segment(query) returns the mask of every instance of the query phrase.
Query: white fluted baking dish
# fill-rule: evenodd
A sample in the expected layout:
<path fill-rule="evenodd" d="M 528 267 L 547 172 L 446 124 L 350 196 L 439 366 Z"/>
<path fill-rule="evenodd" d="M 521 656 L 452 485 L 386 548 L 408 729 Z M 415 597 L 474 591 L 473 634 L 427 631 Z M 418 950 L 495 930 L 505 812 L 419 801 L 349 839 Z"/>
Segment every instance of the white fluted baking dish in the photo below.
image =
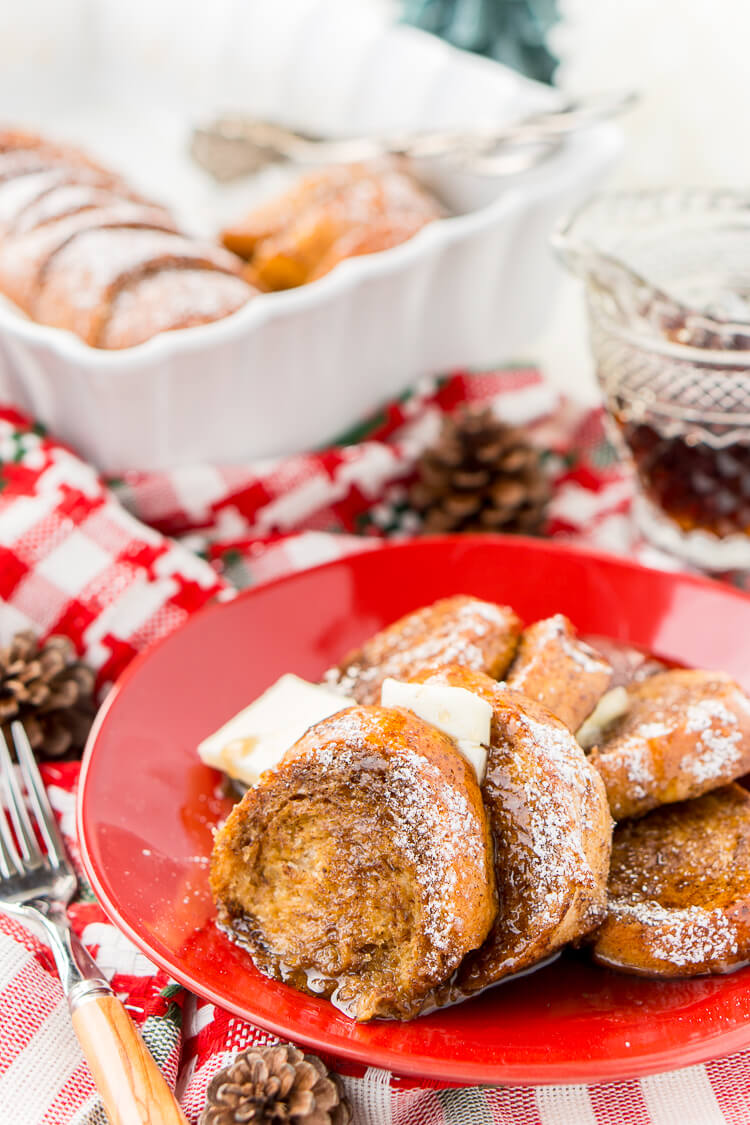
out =
<path fill-rule="evenodd" d="M 548 312 L 557 277 L 546 239 L 558 216 L 590 191 L 619 150 L 619 131 L 608 124 L 575 136 L 537 169 L 512 178 L 486 180 L 425 168 L 425 177 L 454 213 L 393 250 L 347 261 L 321 280 L 293 291 L 261 295 L 232 317 L 213 324 L 165 334 L 132 349 L 112 353 L 90 348 L 69 333 L 30 322 L 6 302 L 0 308 L 0 395 L 29 410 L 107 473 L 162 468 L 204 460 L 233 462 L 305 449 L 325 442 L 421 376 L 461 365 L 484 365 L 528 354 Z M 237 106 L 313 129 L 349 134 L 399 127 L 471 126 L 508 121 L 550 102 L 551 92 L 493 63 L 457 52 L 418 32 L 392 26 L 353 0 L 214 1 L 211 5 L 170 1 L 30 0 L 24 5 L 7 5 L 0 14 L 0 103 L 4 117 L 85 145 L 147 193 L 170 204 L 188 227 L 205 235 L 283 185 L 283 173 L 271 170 L 256 181 L 219 188 L 186 155 L 190 124 Z"/>

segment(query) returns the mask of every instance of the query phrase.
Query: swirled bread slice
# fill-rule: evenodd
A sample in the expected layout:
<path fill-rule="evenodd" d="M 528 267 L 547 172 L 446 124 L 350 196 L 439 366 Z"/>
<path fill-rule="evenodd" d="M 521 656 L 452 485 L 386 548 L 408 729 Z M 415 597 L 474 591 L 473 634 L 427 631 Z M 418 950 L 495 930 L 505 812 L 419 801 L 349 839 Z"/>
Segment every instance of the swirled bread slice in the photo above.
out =
<path fill-rule="evenodd" d="M 326 682 L 336 685 L 345 694 L 364 704 L 379 702 L 382 684 L 388 676 L 399 680 L 411 680 L 422 670 L 454 663 L 484 673 L 497 680 L 506 670 L 515 652 L 522 623 L 512 609 L 465 595 L 458 595 L 440 600 L 406 615 L 371 638 L 358 650 L 349 654 L 339 666 L 326 674 Z"/>
<path fill-rule="evenodd" d="M 112 177 L 86 166 L 76 168 L 59 165 L 43 168 L 31 173 L 0 180 L 0 235 L 23 234 L 45 224 L 88 209 L 111 206 L 120 201 L 142 202 L 135 193 L 120 186 Z M 165 220 L 167 212 L 160 208 Z"/>
<path fill-rule="evenodd" d="M 59 220 L 41 225 L 27 232 L 0 240 L 0 277 L 5 295 L 35 320 L 38 316 L 37 307 L 43 297 L 47 275 L 57 257 L 75 244 L 77 239 L 92 230 L 113 230 L 174 232 L 174 225 L 164 210 L 117 199 L 113 204 L 94 213 L 80 213 L 63 216 Z"/>
<path fill-rule="evenodd" d="M 240 308 L 256 291 L 241 278 L 242 262 L 220 247 L 204 245 L 179 233 L 167 209 L 141 199 L 117 174 L 102 167 L 78 149 L 52 143 L 31 133 L 0 129 L 0 291 L 35 321 L 74 332 L 91 347 L 122 348 L 138 344 L 161 332 L 219 320 Z"/>
<path fill-rule="evenodd" d="M 158 331 L 164 330 L 163 313 L 167 313 L 171 322 L 174 317 L 174 287 L 179 285 L 181 271 L 200 271 L 209 304 L 195 307 L 197 312 L 210 314 L 196 316 L 196 322 L 216 319 L 215 313 L 222 307 L 223 286 L 217 291 L 206 279 L 210 272 L 229 277 L 235 308 L 245 302 L 248 287 L 237 275 L 236 263 L 225 250 L 166 231 L 109 226 L 94 228 L 82 230 L 57 251 L 46 267 L 33 306 L 35 320 L 71 330 L 93 346 L 103 346 L 108 324 L 116 299 L 146 279 L 161 276 L 159 300 L 148 301 L 148 311 L 158 319 Z M 174 328 L 185 327 L 181 310 Z M 143 341 L 130 339 L 128 346 Z M 148 335 L 155 334 L 150 325 Z M 200 289 L 194 296 L 200 300 Z"/>
<path fill-rule="evenodd" d="M 603 784 L 569 730 L 543 706 L 521 694 L 494 683 L 489 677 L 463 668 L 449 667 L 423 673 L 415 678 L 422 683 L 444 683 L 469 690 L 489 702 L 493 710 L 490 747 L 482 792 L 493 836 L 495 877 L 498 897 L 498 914 L 486 942 L 466 958 L 446 995 L 449 1000 L 472 993 L 544 961 L 564 945 L 590 932 L 604 919 L 612 824 Z"/>
<path fill-rule="evenodd" d="M 607 660 L 579 638 L 570 620 L 561 613 L 532 624 L 523 631 L 516 656 L 506 677 L 507 686 L 520 692 L 542 704 L 562 721 L 571 731 L 576 731 L 584 720 L 594 709 L 599 699 L 607 688 L 612 677 L 612 669 Z"/>
<path fill-rule="evenodd" d="M 47 188 L 41 191 L 39 181 L 27 187 L 28 197 L 23 206 L 16 205 L 15 213 L 7 224 L 7 233 L 22 234 L 91 210 L 107 210 L 129 198 L 118 194 L 97 183 L 94 176 L 76 174 L 74 179 L 65 171 L 57 182 L 47 179 Z M 165 209 L 151 205 L 149 211 L 161 215 L 163 226 L 159 229 L 176 230 L 174 222 Z M 0 206 L 3 200 L 3 191 L 0 187 Z M 40 177 L 42 187 L 45 181 L 44 177 Z M 36 177 L 29 177 L 25 180 L 36 180 Z M 12 181 L 20 186 L 21 181 Z"/>
<path fill-rule="evenodd" d="M 589 758 L 604 780 L 612 813 L 616 820 L 642 815 L 657 806 L 697 797 L 750 771 L 750 699 L 727 674 L 674 668 L 627 686 L 627 708 L 605 731 Z"/>
<path fill-rule="evenodd" d="M 234 809 L 215 837 L 210 876 L 220 924 L 250 952 L 259 970 L 312 994 L 325 996 L 358 1021 L 384 1016 L 406 1019 L 420 1014 L 436 986 L 448 979 L 469 951 L 478 947 L 489 932 L 496 910 L 490 834 L 479 788 L 473 769 L 450 739 L 412 713 L 398 708 L 353 707 L 315 725 L 295 744 L 278 767 L 263 774 Z"/>
<path fill-rule="evenodd" d="M 740 785 L 733 784 L 688 801 L 657 809 L 640 819 L 619 824 L 615 829 L 609 883 L 608 915 L 593 944 L 593 955 L 599 963 L 627 972 L 664 977 L 682 977 L 731 971 L 750 961 L 750 796 Z"/>

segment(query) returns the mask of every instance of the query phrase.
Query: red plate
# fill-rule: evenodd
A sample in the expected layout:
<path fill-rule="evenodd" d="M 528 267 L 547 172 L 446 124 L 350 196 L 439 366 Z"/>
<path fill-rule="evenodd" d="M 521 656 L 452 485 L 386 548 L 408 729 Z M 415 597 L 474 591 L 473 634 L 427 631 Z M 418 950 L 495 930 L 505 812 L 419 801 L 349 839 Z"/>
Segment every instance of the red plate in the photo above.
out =
<path fill-rule="evenodd" d="M 323 1000 L 308 997 L 258 974 L 248 957 L 216 929 L 206 874 L 212 827 L 230 806 L 217 796 L 218 775 L 197 761 L 195 744 L 288 670 L 312 680 L 368 635 L 415 607 L 459 591 L 509 603 L 528 621 L 562 610 L 581 631 L 631 641 L 677 662 L 727 670 L 750 688 L 750 599 L 735 590 L 685 575 L 650 571 L 630 563 L 550 543 L 498 537 L 461 537 L 396 544 L 285 578 L 204 611 L 132 664 L 110 696 L 96 724 L 85 758 L 79 805 L 80 836 L 86 871 L 108 915 L 146 954 L 194 992 L 278 1034 L 317 1049 L 405 1074 L 469 1083 L 551 1083 L 624 1078 L 703 1061 L 750 1046 L 750 968 L 726 976 L 661 983 L 612 973 L 569 955 L 534 974 L 495 988 L 473 1001 L 406 1023 L 354 1024 Z"/>

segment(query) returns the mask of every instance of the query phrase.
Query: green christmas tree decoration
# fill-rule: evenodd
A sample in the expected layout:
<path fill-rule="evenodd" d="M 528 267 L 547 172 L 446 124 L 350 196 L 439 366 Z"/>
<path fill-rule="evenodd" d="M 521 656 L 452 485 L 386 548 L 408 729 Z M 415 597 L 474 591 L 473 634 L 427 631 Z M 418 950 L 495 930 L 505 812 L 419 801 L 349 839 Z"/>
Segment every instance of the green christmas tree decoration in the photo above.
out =
<path fill-rule="evenodd" d="M 557 20 L 556 0 L 403 0 L 403 14 L 406 22 L 437 35 L 458 47 L 493 58 L 539 81 L 551 83 L 557 61 L 547 46 L 547 36 L 550 28 Z"/>

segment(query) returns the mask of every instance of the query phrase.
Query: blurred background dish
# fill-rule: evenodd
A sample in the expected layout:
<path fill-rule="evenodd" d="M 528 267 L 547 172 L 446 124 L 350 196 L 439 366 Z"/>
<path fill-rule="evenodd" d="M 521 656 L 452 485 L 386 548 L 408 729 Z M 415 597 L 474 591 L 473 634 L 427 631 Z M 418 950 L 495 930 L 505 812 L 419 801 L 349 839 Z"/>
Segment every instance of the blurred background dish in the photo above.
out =
<path fill-rule="evenodd" d="M 546 243 L 555 220 L 593 188 L 620 150 L 620 130 L 604 124 L 570 138 L 537 169 L 497 180 L 422 166 L 418 175 L 453 214 L 385 253 L 348 260 L 310 288 L 253 299 L 235 315 L 215 324 L 157 337 L 136 348 L 105 356 L 69 335 L 25 320 L 11 307 L 0 308 L 0 390 L 27 409 L 107 472 L 161 468 L 204 460 L 231 462 L 319 446 L 425 374 L 461 365 L 494 365 L 500 358 L 525 355 L 547 322 L 559 274 Z M 148 196 L 170 204 L 180 227 L 204 236 L 287 185 L 284 172 L 274 168 L 251 182 L 220 189 L 188 158 L 189 125 L 227 105 L 339 135 L 397 128 L 450 128 L 505 123 L 557 103 L 553 92 L 491 62 L 461 54 L 418 32 L 389 25 L 386 13 L 333 1 L 291 0 L 273 11 L 224 3 L 178 9 L 169 3 L 139 8 L 140 19 L 108 0 L 93 4 L 66 4 L 64 20 L 53 4 L 35 3 L 34 10 L 4 15 L 5 33 L 0 49 L 0 96 L 7 117 L 88 147 Z"/>

